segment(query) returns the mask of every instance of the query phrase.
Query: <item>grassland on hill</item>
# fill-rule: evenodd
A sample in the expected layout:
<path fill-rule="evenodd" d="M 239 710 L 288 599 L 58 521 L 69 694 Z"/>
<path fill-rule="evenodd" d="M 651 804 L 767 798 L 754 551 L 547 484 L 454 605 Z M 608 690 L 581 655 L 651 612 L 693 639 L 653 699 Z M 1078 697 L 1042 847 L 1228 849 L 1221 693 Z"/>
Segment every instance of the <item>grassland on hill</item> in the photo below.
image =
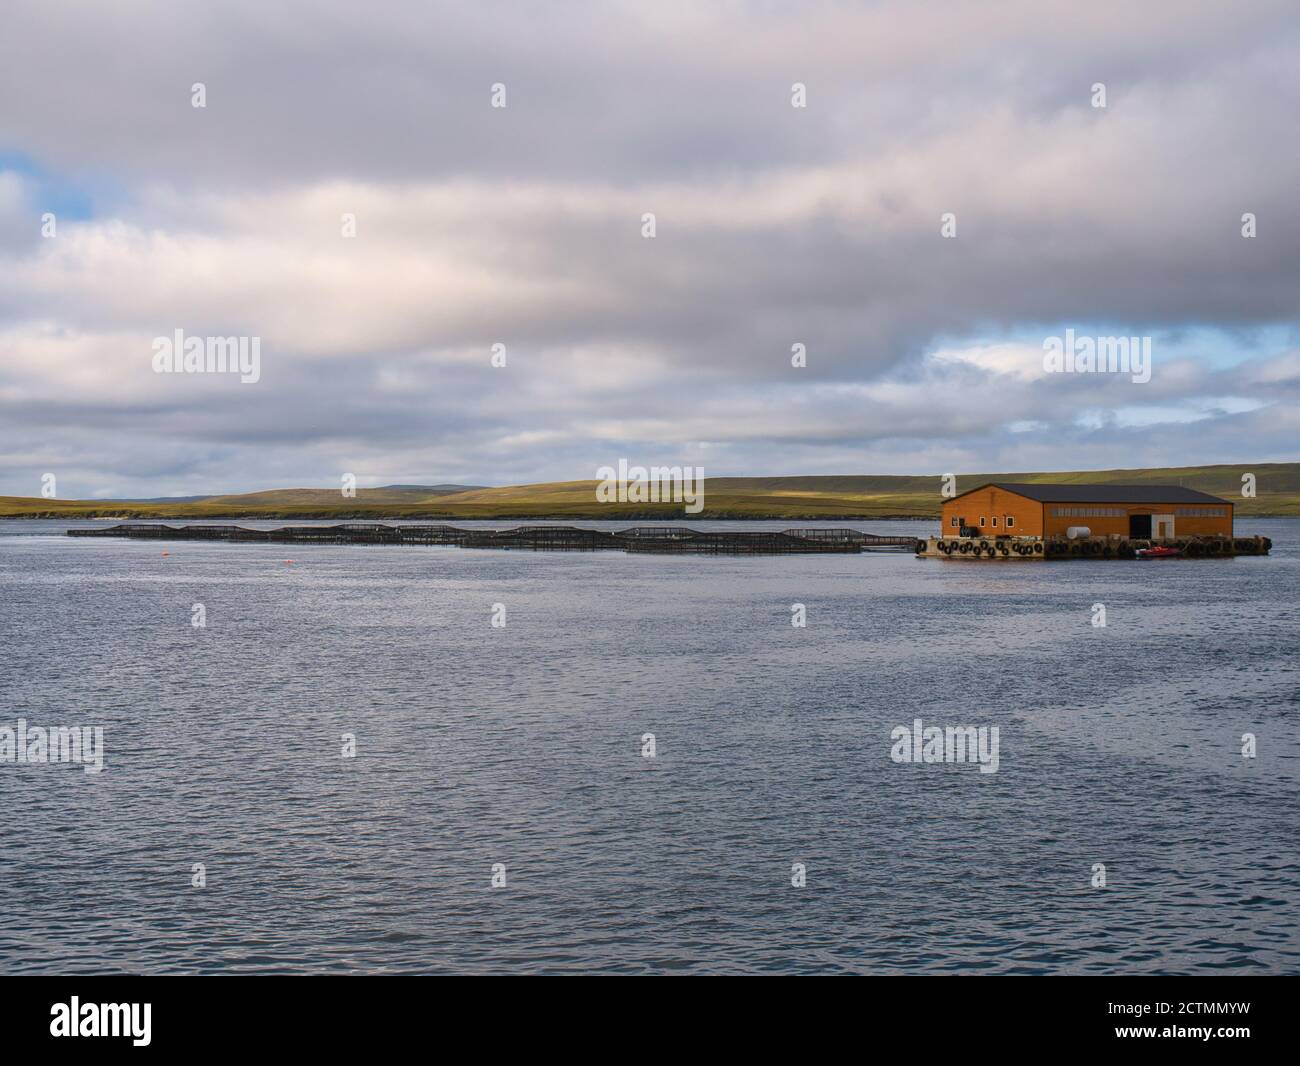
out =
<path fill-rule="evenodd" d="M 390 486 L 379 489 L 359 489 L 355 498 L 344 498 L 334 489 L 292 489 L 207 497 L 189 502 L 68 500 L 0 496 L 0 517 L 167 519 L 498 519 L 810 519 L 929 518 L 939 515 L 939 476 L 829 475 L 821 476 L 710 478 L 705 481 L 704 510 L 696 516 L 684 515 L 682 504 L 602 504 L 596 501 L 594 480 L 458 490 L 453 486 Z M 990 482 L 1177 484 L 1218 495 L 1235 502 L 1238 516 L 1263 515 L 1300 516 L 1300 462 L 1096 471 L 958 474 L 958 492 Z M 1243 472 L 1256 474 L 1258 496 L 1248 500 L 1240 496 Z"/>

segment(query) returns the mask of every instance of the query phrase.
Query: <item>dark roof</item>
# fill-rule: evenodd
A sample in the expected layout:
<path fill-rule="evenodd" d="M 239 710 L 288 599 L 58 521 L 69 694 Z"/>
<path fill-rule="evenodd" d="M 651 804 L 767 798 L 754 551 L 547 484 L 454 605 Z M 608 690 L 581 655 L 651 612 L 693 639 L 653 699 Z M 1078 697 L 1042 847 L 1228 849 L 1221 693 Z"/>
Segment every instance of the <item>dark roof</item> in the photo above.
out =
<path fill-rule="evenodd" d="M 1012 492 L 1033 500 L 1043 502 L 1082 503 L 1187 504 L 1230 504 L 1231 502 L 1200 491 L 1171 485 L 1064 484 L 1031 483 L 990 483 L 993 487 Z"/>

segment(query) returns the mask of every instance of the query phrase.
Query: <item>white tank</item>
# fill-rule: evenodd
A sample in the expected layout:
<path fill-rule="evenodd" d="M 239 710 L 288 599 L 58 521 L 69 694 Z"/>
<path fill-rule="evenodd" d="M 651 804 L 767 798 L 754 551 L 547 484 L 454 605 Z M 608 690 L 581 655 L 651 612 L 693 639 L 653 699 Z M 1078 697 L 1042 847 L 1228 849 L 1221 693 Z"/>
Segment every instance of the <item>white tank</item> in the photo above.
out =
<path fill-rule="evenodd" d="M 1081 539 L 1091 537 L 1091 532 L 1090 527 L 1082 526 L 1072 526 L 1067 529 L 1066 533 L 1067 539 Z"/>

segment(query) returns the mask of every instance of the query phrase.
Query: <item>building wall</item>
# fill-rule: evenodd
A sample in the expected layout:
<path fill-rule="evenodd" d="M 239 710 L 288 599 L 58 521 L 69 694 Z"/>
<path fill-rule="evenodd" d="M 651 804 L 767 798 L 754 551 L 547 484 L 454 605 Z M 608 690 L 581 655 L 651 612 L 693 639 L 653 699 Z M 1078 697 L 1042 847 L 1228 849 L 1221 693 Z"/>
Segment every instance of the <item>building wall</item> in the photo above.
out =
<path fill-rule="evenodd" d="M 944 502 L 942 509 L 942 537 L 957 537 L 960 529 L 952 525 L 952 518 L 965 518 L 968 525 L 976 527 L 982 536 L 1041 536 L 1043 532 L 1043 504 L 1013 493 L 993 487 L 987 487 Z M 1005 523 L 1008 515 L 1015 521 L 1009 528 Z M 980 518 L 985 518 L 986 524 L 980 529 Z M 991 523 L 996 517 L 997 525 Z"/>
<path fill-rule="evenodd" d="M 1120 535 L 1128 538 L 1130 531 L 1129 515 L 1174 515 L 1176 536 L 1233 535 L 1233 505 L 1227 502 L 1211 505 L 1108 503 L 1041 503 L 1002 489 L 987 487 L 943 502 L 941 537 L 957 537 L 960 530 L 951 523 L 954 518 L 963 518 L 983 536 L 1063 536 L 1070 526 L 1087 526 L 1094 536 Z M 1007 515 L 1015 520 L 1009 529 L 1005 523 Z M 1076 513 L 1057 514 L 1060 509 Z M 997 526 L 991 523 L 996 516 Z"/>
<path fill-rule="evenodd" d="M 1174 515 L 1174 536 L 1233 535 L 1233 507 L 1228 503 L 1209 505 L 1109 503 L 1095 504 L 1045 503 L 1043 524 L 1046 536 L 1063 535 L 1070 526 L 1087 526 L 1095 537 L 1116 534 L 1127 537 L 1130 531 L 1129 515 Z M 1060 515 L 1059 510 L 1084 512 Z M 1097 510 L 1118 513 L 1095 515 Z M 1220 511 L 1220 515 L 1202 513 L 1208 511 Z"/>

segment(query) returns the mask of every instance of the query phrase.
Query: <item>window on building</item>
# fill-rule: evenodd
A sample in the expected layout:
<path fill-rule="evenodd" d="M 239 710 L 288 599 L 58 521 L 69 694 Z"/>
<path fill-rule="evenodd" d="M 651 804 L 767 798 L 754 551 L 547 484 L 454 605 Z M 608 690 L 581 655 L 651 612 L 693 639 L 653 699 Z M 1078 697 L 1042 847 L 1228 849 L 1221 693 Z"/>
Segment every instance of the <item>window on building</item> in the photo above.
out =
<path fill-rule="evenodd" d="M 1012 528 L 1014 525 L 1014 516 L 1005 516 L 1005 526 L 1008 528 Z"/>
<path fill-rule="evenodd" d="M 993 516 L 991 519 L 991 525 L 994 529 L 998 527 L 999 521 L 997 516 Z"/>
<path fill-rule="evenodd" d="M 980 520 L 980 526 L 985 528 L 986 524 L 986 517 L 981 515 Z"/>
<path fill-rule="evenodd" d="M 950 520 L 950 526 L 955 528 L 959 527 L 959 520 L 957 516 L 953 516 Z"/>

